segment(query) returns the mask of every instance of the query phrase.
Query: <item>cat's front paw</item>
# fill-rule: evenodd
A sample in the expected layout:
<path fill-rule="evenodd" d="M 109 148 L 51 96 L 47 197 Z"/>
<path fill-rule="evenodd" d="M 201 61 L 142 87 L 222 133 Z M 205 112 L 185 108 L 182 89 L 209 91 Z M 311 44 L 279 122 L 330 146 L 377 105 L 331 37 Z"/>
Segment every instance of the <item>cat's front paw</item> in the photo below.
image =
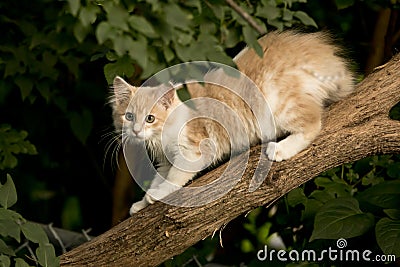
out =
<path fill-rule="evenodd" d="M 155 202 L 160 200 L 168 195 L 170 193 L 166 190 L 164 190 L 157 188 L 155 189 L 151 189 L 147 190 L 145 197 L 146 201 L 151 204 L 152 204 Z"/>
<path fill-rule="evenodd" d="M 147 206 L 148 206 L 149 203 L 144 199 L 140 200 L 142 201 L 135 202 L 134 205 L 133 203 L 129 211 L 129 213 L 131 216 L 135 213 L 136 213 L 141 210 Z"/>
<path fill-rule="evenodd" d="M 155 188 L 148 189 L 146 193 L 145 198 L 148 202 L 148 203 L 152 204 L 156 201 L 158 201 L 162 199 L 181 188 L 181 186 L 178 186 L 169 182 L 164 182 L 159 185 Z"/>
<path fill-rule="evenodd" d="M 280 162 L 289 158 L 291 157 L 287 155 L 286 155 L 285 151 L 284 151 L 279 143 L 275 142 L 270 142 L 269 144 L 268 142 L 266 153 L 268 157 L 269 160 L 273 161 Z"/>

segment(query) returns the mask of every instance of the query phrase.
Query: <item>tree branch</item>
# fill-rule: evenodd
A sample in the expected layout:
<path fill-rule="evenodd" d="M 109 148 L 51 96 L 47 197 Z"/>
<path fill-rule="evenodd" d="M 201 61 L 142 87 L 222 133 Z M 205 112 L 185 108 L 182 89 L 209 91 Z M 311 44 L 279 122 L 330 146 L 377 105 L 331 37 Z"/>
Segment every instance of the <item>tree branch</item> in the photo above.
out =
<path fill-rule="evenodd" d="M 237 13 L 244 19 L 246 20 L 248 24 L 252 27 L 261 35 L 263 35 L 267 33 L 253 18 L 251 15 L 250 15 L 245 11 L 238 5 L 233 1 L 235 0 L 225 0 L 226 3 Z"/>
<path fill-rule="evenodd" d="M 400 55 L 397 55 L 383 68 L 371 74 L 358 87 L 357 92 L 348 98 L 331 106 L 326 115 L 321 133 L 311 146 L 288 161 L 273 164 L 268 174 L 260 187 L 254 192 L 249 192 L 249 185 L 257 165 L 266 166 L 270 164 L 258 147 L 253 147 L 249 152 L 249 158 L 246 170 L 242 178 L 231 191 L 219 199 L 205 206 L 186 208 L 170 206 L 162 203 L 155 203 L 100 236 L 61 256 L 61 266 L 155 266 L 174 256 L 183 252 L 186 248 L 211 235 L 233 219 L 259 206 L 270 205 L 286 193 L 311 179 L 320 173 L 341 164 L 358 160 L 367 156 L 377 154 L 400 153 L 400 122 L 392 120 L 388 117 L 389 110 L 400 101 Z M 192 185 L 208 183 L 221 175 L 227 164 L 225 164 L 197 179 Z M 235 173 L 242 171 L 234 168 L 245 158 L 243 154 L 231 159 L 232 167 L 226 175 L 226 179 L 233 179 Z M 199 197 L 204 198 L 214 193 L 206 191 L 202 196 L 182 196 L 182 198 Z M 211 190 L 225 190 L 217 185 Z"/>

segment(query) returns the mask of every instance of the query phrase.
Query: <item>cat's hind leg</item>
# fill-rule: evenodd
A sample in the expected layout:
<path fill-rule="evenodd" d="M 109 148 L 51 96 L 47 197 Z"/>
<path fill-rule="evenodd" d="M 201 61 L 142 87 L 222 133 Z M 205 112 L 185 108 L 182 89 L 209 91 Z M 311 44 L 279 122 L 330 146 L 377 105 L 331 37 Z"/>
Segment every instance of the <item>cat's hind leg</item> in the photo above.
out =
<path fill-rule="evenodd" d="M 316 104 L 312 104 L 304 108 L 304 105 L 292 110 L 293 114 L 289 114 L 282 124 L 283 130 L 290 133 L 286 138 L 278 142 L 272 142 L 268 143 L 266 153 L 270 160 L 279 162 L 283 160 L 287 160 L 303 150 L 310 145 L 312 141 L 316 138 L 320 131 L 321 127 L 321 117 L 322 109 Z"/>
<path fill-rule="evenodd" d="M 284 139 L 279 142 L 272 142 L 268 143 L 267 148 L 266 154 L 270 160 L 278 162 L 289 159 L 307 147 L 311 143 L 313 139 L 310 135 L 306 135 L 303 133 L 296 133 L 290 135 Z"/>

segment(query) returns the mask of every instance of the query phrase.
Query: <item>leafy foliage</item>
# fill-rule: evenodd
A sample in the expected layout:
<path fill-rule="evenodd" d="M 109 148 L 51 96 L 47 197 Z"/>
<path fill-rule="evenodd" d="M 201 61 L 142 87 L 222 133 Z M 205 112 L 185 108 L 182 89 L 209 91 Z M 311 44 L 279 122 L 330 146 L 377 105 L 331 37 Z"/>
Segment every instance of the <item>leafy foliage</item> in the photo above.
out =
<path fill-rule="evenodd" d="M 223 260 L 218 257 L 218 249 L 208 253 L 207 256 L 219 261 L 231 264 L 239 262 L 245 262 L 246 266 L 270 266 L 257 260 L 256 253 L 267 245 L 269 249 L 279 249 L 303 251 L 312 249 L 317 252 L 330 247 L 336 247 L 335 242 L 341 238 L 347 239 L 348 249 L 362 250 L 367 249 L 372 251 L 374 255 L 382 254 L 400 256 L 398 246 L 400 239 L 400 208 L 399 172 L 392 172 L 393 166 L 398 166 L 400 156 L 375 156 L 353 163 L 334 168 L 322 174 L 318 177 L 302 186 L 293 190 L 271 208 L 257 208 L 241 219 L 242 223 L 240 230 L 236 229 L 236 233 L 240 233 L 240 237 L 235 238 L 235 247 L 230 249 L 230 255 L 241 255 L 237 257 L 231 256 L 232 261 Z M 186 262 L 190 261 L 187 254 L 198 257 L 198 261 L 204 261 L 202 245 L 198 244 L 198 252 L 192 248 L 184 253 Z M 276 261 L 272 261 L 271 266 L 295 266 L 287 263 Z M 362 266 L 375 266 L 369 264 L 365 261 Z M 332 262 L 325 262 L 326 266 L 331 266 Z M 304 262 L 296 264 L 314 264 Z M 317 267 L 324 263 L 319 261 Z M 183 260 L 179 256 L 176 260 Z"/>
<path fill-rule="evenodd" d="M 47 236 L 42 227 L 37 224 L 27 221 L 19 214 L 13 211 L 8 209 L 16 203 L 17 199 L 17 195 L 15 187 L 10 175 L 7 175 L 7 181 L 2 185 L 0 184 L 0 252 L 0 261 L 1 265 L 6 267 L 11 266 L 29 266 L 24 255 L 29 254 L 29 250 L 22 254 L 20 249 L 15 249 L 15 243 L 22 247 L 29 247 L 32 252 L 29 242 L 37 244 L 36 253 L 29 255 L 41 266 L 59 266 L 58 259 L 55 254 L 54 247 L 50 244 Z M 21 233 L 22 233 L 25 238 L 21 239 Z"/>
<path fill-rule="evenodd" d="M 0 169 L 3 170 L 7 168 L 13 168 L 17 166 L 18 161 L 15 155 L 20 154 L 28 154 L 33 155 L 37 154 L 36 148 L 29 141 L 25 140 L 28 134 L 26 131 L 21 131 L 19 132 L 14 129 L 12 129 L 10 125 L 2 124 L 4 125 L 0 125 Z"/>

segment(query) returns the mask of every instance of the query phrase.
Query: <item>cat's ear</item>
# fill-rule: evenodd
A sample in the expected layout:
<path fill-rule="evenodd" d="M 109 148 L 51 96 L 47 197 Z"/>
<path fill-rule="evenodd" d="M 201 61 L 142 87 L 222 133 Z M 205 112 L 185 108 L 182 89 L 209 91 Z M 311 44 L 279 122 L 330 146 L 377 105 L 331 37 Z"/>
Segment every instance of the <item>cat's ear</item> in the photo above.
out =
<path fill-rule="evenodd" d="M 175 99 L 177 97 L 175 88 L 171 87 L 173 88 L 171 88 L 163 94 L 161 98 L 160 97 L 160 102 L 165 109 L 167 109 L 171 106 Z"/>
<path fill-rule="evenodd" d="M 114 79 L 113 84 L 113 90 L 114 96 L 116 101 L 120 103 L 127 101 L 129 101 L 132 96 L 136 91 L 136 87 L 132 86 L 128 83 L 122 78 L 118 76 L 117 75 Z"/>

